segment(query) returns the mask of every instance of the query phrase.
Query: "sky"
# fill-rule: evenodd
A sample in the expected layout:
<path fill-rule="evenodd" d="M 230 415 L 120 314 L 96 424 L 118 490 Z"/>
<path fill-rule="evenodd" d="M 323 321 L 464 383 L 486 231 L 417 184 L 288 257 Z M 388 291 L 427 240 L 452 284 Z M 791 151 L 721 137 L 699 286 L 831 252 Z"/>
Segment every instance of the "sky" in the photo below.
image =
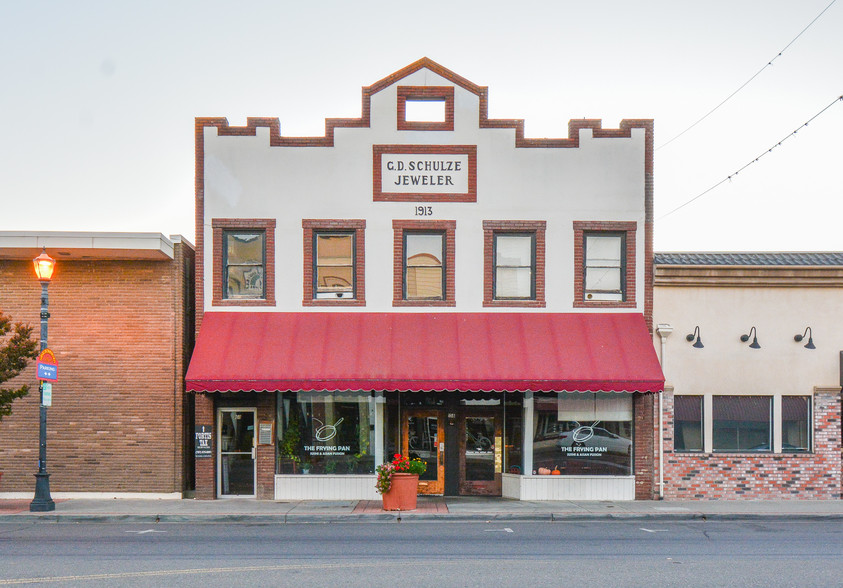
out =
<path fill-rule="evenodd" d="M 604 128 L 616 128 L 622 118 L 655 119 L 655 251 L 843 251 L 843 147 L 843 75 L 843 0 L 839 0 L 788 46 L 833 0 L 582 1 L 315 1 L 311 2 L 147 0 L 143 2 L 8 0 L 0 3 L 0 113 L 0 230 L 152 232 L 183 235 L 194 242 L 194 117 L 225 116 L 233 124 L 244 124 L 247 116 L 278 117 L 284 136 L 323 136 L 325 118 L 360 116 L 361 89 L 425 56 L 477 84 L 489 87 L 489 115 L 493 118 L 522 118 L 528 137 L 565 137 L 571 118 L 600 118 Z M 760 70 L 756 78 L 711 115 L 671 143 L 664 145 L 724 100 Z M 767 155 L 681 210 L 666 214 L 723 180 L 763 153 Z M 770 152 L 772 147 L 830 104 L 823 114 Z"/>

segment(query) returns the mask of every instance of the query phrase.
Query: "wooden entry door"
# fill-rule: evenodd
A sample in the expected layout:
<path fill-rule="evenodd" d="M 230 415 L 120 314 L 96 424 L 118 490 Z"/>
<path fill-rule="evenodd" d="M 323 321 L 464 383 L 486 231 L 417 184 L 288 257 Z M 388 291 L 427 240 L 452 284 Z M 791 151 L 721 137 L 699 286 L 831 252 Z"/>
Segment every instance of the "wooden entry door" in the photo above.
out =
<path fill-rule="evenodd" d="M 419 458 L 427 464 L 427 471 L 419 477 L 419 494 L 443 494 L 445 475 L 444 452 L 445 441 L 444 434 L 445 425 L 443 413 L 438 410 L 424 409 L 406 409 L 404 413 L 402 427 L 402 446 L 403 454 L 413 458 Z"/>
<path fill-rule="evenodd" d="M 502 492 L 502 414 L 496 410 L 481 410 L 474 409 L 459 414 L 458 425 L 459 489 L 460 495 L 487 495 L 500 496 Z"/>

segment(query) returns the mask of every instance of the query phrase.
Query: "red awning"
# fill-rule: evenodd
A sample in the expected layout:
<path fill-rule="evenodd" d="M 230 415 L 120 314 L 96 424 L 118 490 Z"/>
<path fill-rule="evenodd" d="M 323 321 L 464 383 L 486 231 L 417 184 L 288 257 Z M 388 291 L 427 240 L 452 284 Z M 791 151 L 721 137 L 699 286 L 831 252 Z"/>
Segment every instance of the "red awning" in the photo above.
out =
<path fill-rule="evenodd" d="M 206 312 L 186 378 L 188 391 L 199 392 L 302 390 L 309 391 L 381 390 L 420 391 L 576 391 L 659 392 L 665 381 L 642 314 L 591 313 L 567 314 L 529 313 L 384 313 L 336 312 L 279 313 L 263 312 Z"/>

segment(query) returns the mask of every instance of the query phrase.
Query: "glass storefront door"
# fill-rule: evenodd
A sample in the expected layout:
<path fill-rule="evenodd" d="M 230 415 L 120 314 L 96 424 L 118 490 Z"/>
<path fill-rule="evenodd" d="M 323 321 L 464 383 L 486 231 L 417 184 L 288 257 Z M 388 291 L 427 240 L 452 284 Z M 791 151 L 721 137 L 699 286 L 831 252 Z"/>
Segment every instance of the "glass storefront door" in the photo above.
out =
<path fill-rule="evenodd" d="M 218 496 L 255 496 L 255 409 L 220 409 L 218 416 Z"/>
<path fill-rule="evenodd" d="M 445 471 L 444 454 L 445 439 L 443 433 L 443 420 L 441 412 L 437 410 L 421 409 L 409 409 L 405 411 L 402 435 L 402 446 L 404 455 L 408 455 L 411 459 L 416 458 L 420 459 L 427 464 L 427 471 L 419 477 L 419 494 L 444 494 Z"/>
<path fill-rule="evenodd" d="M 461 414 L 459 420 L 459 453 L 460 459 L 459 472 L 460 476 L 459 487 L 460 495 L 501 495 L 501 473 L 502 465 L 501 418 L 497 412 L 487 411 L 480 412 L 475 409 L 468 414 Z"/>

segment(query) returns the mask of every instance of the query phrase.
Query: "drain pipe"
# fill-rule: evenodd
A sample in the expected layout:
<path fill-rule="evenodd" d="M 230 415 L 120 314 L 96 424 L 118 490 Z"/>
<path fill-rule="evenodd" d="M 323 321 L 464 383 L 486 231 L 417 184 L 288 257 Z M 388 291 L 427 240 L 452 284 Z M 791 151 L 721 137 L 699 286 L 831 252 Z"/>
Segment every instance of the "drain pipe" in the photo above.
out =
<path fill-rule="evenodd" d="M 659 395 L 658 409 L 659 411 L 659 480 L 658 484 L 659 488 L 659 499 L 664 499 L 664 469 L 663 465 L 664 455 L 663 414 L 663 398 L 664 390 Z M 660 361 L 663 373 L 665 369 L 665 362 L 666 340 L 673 331 L 673 327 L 668 324 L 658 324 L 656 331 L 660 338 Z"/>

